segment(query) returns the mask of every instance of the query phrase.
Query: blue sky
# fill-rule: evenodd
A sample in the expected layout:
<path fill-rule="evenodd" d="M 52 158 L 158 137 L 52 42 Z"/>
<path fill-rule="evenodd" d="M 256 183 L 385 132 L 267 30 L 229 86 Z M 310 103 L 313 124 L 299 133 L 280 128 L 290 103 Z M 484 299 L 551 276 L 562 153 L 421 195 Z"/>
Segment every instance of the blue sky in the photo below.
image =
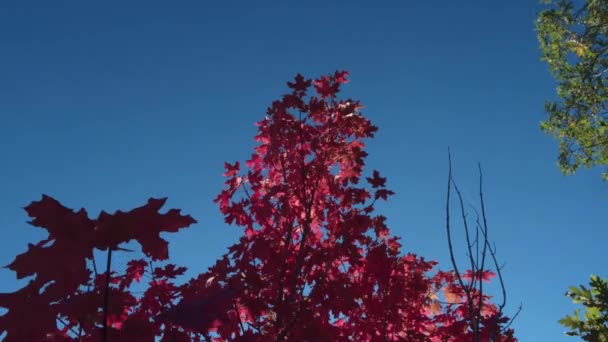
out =
<path fill-rule="evenodd" d="M 379 168 L 397 194 L 382 210 L 395 234 L 403 237 L 405 249 L 439 261 L 444 268 L 450 267 L 444 232 L 444 208 L 448 145 L 452 148 L 455 174 L 467 200 L 477 205 L 477 161 L 483 164 L 491 237 L 497 242 L 499 257 L 507 263 L 504 272 L 512 314 L 521 301 L 524 308 L 514 326 L 521 341 L 570 341 L 556 321 L 574 308 L 563 295 L 569 285 L 584 283 L 593 272 L 605 276 L 605 249 L 608 232 L 603 224 L 608 203 L 608 190 L 596 170 L 582 172 L 573 177 L 561 176 L 556 165 L 557 144 L 539 130 L 544 100 L 555 96 L 553 79 L 539 57 L 533 24 L 539 6 L 533 1 L 274 1 L 177 1 L 32 2 L 4 1 L 0 4 L 0 155 L 3 159 L 0 168 L 0 264 L 6 264 L 44 235 L 24 222 L 28 220 L 22 207 L 46 193 L 74 208 L 84 207 L 94 216 L 101 210 L 127 209 L 144 204 L 148 197 L 169 196 L 168 205 L 192 214 L 200 223 L 171 238 L 173 260 L 191 268 L 191 275 L 203 271 L 238 237 L 238 230 L 225 224 L 212 200 L 222 187 L 223 161 L 245 160 L 252 152 L 255 122 L 262 119 L 268 104 L 286 91 L 285 83 L 299 72 L 311 78 L 340 69 L 351 70 L 351 80 L 342 95 L 360 99 L 366 106 L 364 112 L 380 129 L 376 139 L 369 141 L 368 171 Z M 13 291 L 18 285 L 11 271 L 0 270 L 0 291 Z"/>

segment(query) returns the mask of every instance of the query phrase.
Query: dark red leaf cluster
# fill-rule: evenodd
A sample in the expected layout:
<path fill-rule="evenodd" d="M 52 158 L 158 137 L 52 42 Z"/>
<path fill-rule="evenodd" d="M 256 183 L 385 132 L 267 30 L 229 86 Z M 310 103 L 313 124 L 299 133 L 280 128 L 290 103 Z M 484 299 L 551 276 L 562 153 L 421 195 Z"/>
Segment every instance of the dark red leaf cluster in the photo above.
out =
<path fill-rule="evenodd" d="M 114 214 L 101 213 L 97 219 L 90 219 L 84 209 L 76 212 L 61 205 L 57 200 L 45 195 L 41 200 L 30 204 L 25 210 L 32 219 L 31 224 L 47 230 L 48 238 L 36 244 L 30 244 L 26 252 L 18 256 L 7 267 L 16 272 L 18 279 L 34 276 L 28 285 L 13 293 L 0 293 L 0 306 L 9 311 L 0 318 L 0 334 L 6 333 L 5 341 L 71 341 L 82 340 L 99 341 L 103 324 L 103 310 L 107 309 L 107 323 L 112 341 L 153 340 L 160 332 L 160 323 L 152 321 L 151 317 L 173 303 L 173 297 L 168 297 L 163 302 L 157 297 L 170 295 L 171 286 L 169 280 L 184 272 L 185 268 L 169 264 L 163 268 L 156 268 L 154 275 L 157 279 L 152 281 L 142 298 L 137 298 L 130 290 L 132 283 L 141 281 L 150 263 L 142 259 L 135 259 L 128 262 L 124 274 L 111 273 L 110 282 L 107 287 L 109 302 L 106 308 L 103 301 L 107 280 L 106 274 L 94 267 L 94 249 L 117 253 L 119 246 L 132 240 L 139 242 L 145 255 L 152 260 L 164 260 L 168 258 L 167 242 L 158 236 L 162 232 L 175 232 L 197 222 L 189 216 L 182 216 L 178 210 L 171 210 L 164 214 L 159 211 L 167 199 L 150 199 L 147 204 L 128 212 L 119 211 Z M 166 284 L 160 291 L 159 284 Z"/>

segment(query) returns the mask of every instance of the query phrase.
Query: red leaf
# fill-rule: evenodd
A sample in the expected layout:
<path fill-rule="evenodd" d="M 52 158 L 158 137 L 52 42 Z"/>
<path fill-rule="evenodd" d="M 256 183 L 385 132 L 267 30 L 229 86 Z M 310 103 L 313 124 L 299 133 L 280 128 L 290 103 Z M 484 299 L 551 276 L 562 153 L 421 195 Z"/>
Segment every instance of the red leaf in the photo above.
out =
<path fill-rule="evenodd" d="M 205 331 L 211 327 L 222 323 L 218 323 L 227 320 L 227 311 L 231 308 L 234 298 L 235 291 L 224 288 L 220 288 L 208 294 L 182 300 L 179 304 L 167 311 L 161 314 L 160 318 L 187 329 L 195 331 Z"/>
<path fill-rule="evenodd" d="M 386 178 L 380 177 L 379 171 L 375 170 L 373 172 L 373 177 L 369 178 L 369 177 L 365 179 L 371 184 L 372 188 L 380 188 L 385 186 L 386 182 Z"/>
<path fill-rule="evenodd" d="M 48 303 L 48 299 L 38 293 L 38 288 L 31 281 L 28 285 L 13 293 L 0 293 L 0 307 L 8 309 L 8 313 L 0 316 L 0 334 L 7 333 L 3 341 L 10 342 L 14 341 L 18 342 L 25 341 L 45 341 L 47 333 L 56 333 L 56 312 L 54 307 Z"/>
<path fill-rule="evenodd" d="M 336 71 L 334 74 L 334 78 L 337 83 L 348 83 L 347 77 L 349 76 L 349 72 L 347 71 Z"/>
<path fill-rule="evenodd" d="M 102 249 L 115 248 L 120 244 L 129 241 L 133 239 L 138 241 L 142 247 L 143 253 L 155 260 L 166 260 L 168 257 L 168 246 L 166 241 L 158 235 L 162 232 L 176 232 L 180 229 L 187 227 L 196 222 L 192 217 L 180 215 L 180 210 L 173 209 L 164 214 L 158 212 L 166 201 L 166 198 L 158 199 L 151 198 L 146 205 L 134 209 L 128 212 L 118 211 L 112 215 L 102 212 L 97 220 L 98 224 L 98 232 L 99 236 L 96 241 L 96 247 Z"/>
<path fill-rule="evenodd" d="M 491 278 L 493 278 L 496 274 L 493 272 L 489 270 L 484 270 L 483 273 L 480 269 L 476 274 L 475 279 L 477 281 L 482 280 L 486 282 L 490 282 Z M 463 279 L 471 281 L 473 280 L 473 273 L 471 270 L 467 270 L 462 276 Z"/>
<path fill-rule="evenodd" d="M 307 89 L 311 84 L 311 80 L 305 80 L 303 76 L 301 74 L 297 74 L 295 78 L 295 83 L 289 82 L 287 82 L 289 88 L 293 89 L 294 91 L 301 92 L 305 92 Z"/>
<path fill-rule="evenodd" d="M 224 163 L 224 164 L 226 171 L 223 175 L 226 177 L 230 177 L 235 175 L 239 172 L 240 168 L 239 162 L 237 161 L 232 165 L 228 163 Z"/>
<path fill-rule="evenodd" d="M 49 234 L 49 240 L 55 239 L 78 245 L 85 250 L 89 246 L 95 225 L 94 221 L 89 219 L 84 208 L 77 212 L 65 207 L 55 199 L 47 195 L 43 195 L 41 200 L 30 204 L 25 209 L 29 216 L 35 218 L 30 222 L 33 226 L 45 228 Z"/>
<path fill-rule="evenodd" d="M 40 288 L 50 283 L 45 292 L 53 298 L 60 296 L 61 291 L 74 291 L 81 285 L 85 285 L 89 278 L 90 273 L 87 269 L 83 250 L 71 244 L 62 243 L 57 240 L 50 247 L 44 247 L 49 243 L 42 241 L 35 245 L 28 243 L 28 251 L 17 256 L 12 263 L 6 267 L 16 272 L 18 279 L 33 275 L 37 275 L 33 286 Z"/>
<path fill-rule="evenodd" d="M 380 199 L 387 200 L 389 195 L 394 195 L 394 192 L 390 190 L 384 189 L 377 189 L 375 193 L 375 197 L 376 199 Z"/>
<path fill-rule="evenodd" d="M 176 267 L 176 265 L 172 264 L 168 264 L 162 268 L 158 267 L 154 269 L 154 276 L 158 278 L 163 278 L 163 277 L 172 279 L 175 278 L 180 275 L 184 274 L 187 269 L 186 267 Z"/>
<path fill-rule="evenodd" d="M 125 278 L 127 286 L 129 286 L 134 279 L 137 282 L 139 282 L 145 272 L 145 268 L 149 265 L 146 261 L 142 259 L 132 260 L 127 263 L 127 268 Z"/>

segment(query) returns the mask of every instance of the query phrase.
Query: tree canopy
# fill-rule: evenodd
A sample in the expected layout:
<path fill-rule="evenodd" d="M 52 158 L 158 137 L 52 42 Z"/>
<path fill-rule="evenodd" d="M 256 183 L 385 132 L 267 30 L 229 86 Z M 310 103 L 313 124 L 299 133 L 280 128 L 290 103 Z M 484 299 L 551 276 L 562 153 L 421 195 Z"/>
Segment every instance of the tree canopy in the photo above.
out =
<path fill-rule="evenodd" d="M 542 129 L 556 138 L 559 142 L 559 166 L 565 174 L 573 174 L 581 167 L 605 166 L 608 161 L 608 2 L 604 0 L 587 0 L 578 2 L 562 0 L 555 2 L 548 0 L 549 8 L 539 14 L 537 22 L 537 31 L 543 60 L 547 62 L 558 84 L 557 89 L 558 100 L 546 102 L 545 108 L 550 117 L 540 125 Z M 589 289 L 582 285 L 578 287 L 571 287 L 567 294 L 574 302 L 584 304 L 585 311 L 581 320 L 579 308 L 559 321 L 563 325 L 569 329 L 567 335 L 580 336 L 586 341 L 603 342 L 608 341 L 608 288 L 605 280 L 592 275 Z M 608 179 L 608 169 L 601 174 L 604 180 Z"/>
<path fill-rule="evenodd" d="M 8 266 L 20 278 L 34 276 L 33 280 L 15 293 L 0 293 L 0 306 L 9 311 L 0 317 L 0 334 L 6 333 L 6 342 L 49 341 L 308 341 L 517 342 L 502 309 L 505 301 L 496 306 L 482 288 L 495 274 L 481 263 L 460 271 L 438 271 L 436 262 L 402 250 L 400 239 L 390 233 L 385 217 L 375 212 L 376 201 L 386 201 L 393 193 L 387 186 L 387 179 L 376 170 L 365 176 L 365 140 L 373 137 L 377 129 L 361 112 L 362 105 L 357 100 L 336 98 L 341 86 L 347 82 L 347 72 L 337 72 L 312 80 L 299 75 L 288 84 L 289 93 L 274 101 L 258 124 L 257 145 L 247 162 L 225 163 L 225 186 L 215 200 L 227 223 L 242 228 L 241 238 L 206 271 L 178 286 L 175 279 L 187 270 L 169 262 L 169 244 L 158 234 L 179 231 L 197 221 L 175 209 L 159 213 L 166 199 L 150 199 L 146 205 L 127 212 L 105 213 L 91 219 L 85 210 L 73 211 L 47 195 L 25 208 L 34 226 L 47 230 L 48 238 L 31 245 Z M 113 254 L 125 251 L 125 242 L 138 242 L 144 257 L 131 259 L 123 271 L 111 263 Z M 97 268 L 94 249 L 106 252 L 105 271 Z M 487 245 L 487 228 L 482 228 L 479 240 Z M 145 291 L 135 292 L 133 285 L 140 282 Z"/>
<path fill-rule="evenodd" d="M 588 167 L 608 165 L 608 81 L 608 1 L 588 0 L 583 2 L 564 1 L 548 2 L 550 6 L 539 14 L 536 27 L 543 60 L 547 63 L 558 84 L 557 89 L 558 99 L 546 101 L 545 108 L 549 116 L 541 125 L 542 129 L 559 140 L 559 155 L 558 159 L 561 170 L 566 174 L 575 173 L 581 166 Z M 608 179 L 608 171 L 604 171 L 603 178 Z"/>

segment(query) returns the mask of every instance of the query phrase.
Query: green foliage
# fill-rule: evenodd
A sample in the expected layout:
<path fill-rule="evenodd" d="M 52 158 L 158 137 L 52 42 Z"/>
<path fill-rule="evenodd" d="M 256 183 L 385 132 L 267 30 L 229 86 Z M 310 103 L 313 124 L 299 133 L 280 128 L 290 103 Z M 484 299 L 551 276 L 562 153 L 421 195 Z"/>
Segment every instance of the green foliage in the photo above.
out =
<path fill-rule="evenodd" d="M 549 115 L 548 119 L 541 123 L 541 129 L 559 140 L 559 166 L 564 174 L 573 174 L 582 166 L 587 168 L 608 165 L 608 0 L 581 0 L 577 1 L 563 0 L 541 0 L 549 6 L 538 15 L 536 26 L 543 61 L 547 62 L 557 83 L 558 100 L 546 102 L 545 109 Z M 574 310 L 574 314 L 563 318 L 558 322 L 569 329 L 567 335 L 580 336 L 584 341 L 608 342 L 608 286 L 606 280 L 592 275 L 589 290 L 584 286 L 570 288 L 567 294 L 575 304 L 581 304 L 585 307 L 581 318 L 581 309 Z M 608 180 L 608 168 L 601 174 L 604 180 Z"/>
<path fill-rule="evenodd" d="M 558 322 L 571 330 L 566 333 L 571 336 L 580 336 L 584 341 L 603 342 L 608 342 L 608 284 L 606 279 L 601 279 L 597 276 L 591 276 L 590 285 L 588 290 L 583 284 L 578 287 L 571 287 L 566 295 L 571 298 L 575 304 L 582 304 L 585 310 L 581 318 L 581 309 L 576 309 L 572 315 L 567 315 Z"/>
<path fill-rule="evenodd" d="M 559 140 L 559 165 L 564 174 L 572 174 L 582 167 L 602 166 L 608 163 L 608 0 L 587 0 L 574 2 L 561 0 L 556 2 L 547 0 L 548 8 L 539 14 L 536 25 L 543 61 L 547 62 L 554 77 L 558 84 L 557 89 L 558 100 L 548 101 L 544 106 L 550 117 L 540 125 L 542 130 Z M 603 173 L 603 179 L 608 179 L 608 170 Z"/>

